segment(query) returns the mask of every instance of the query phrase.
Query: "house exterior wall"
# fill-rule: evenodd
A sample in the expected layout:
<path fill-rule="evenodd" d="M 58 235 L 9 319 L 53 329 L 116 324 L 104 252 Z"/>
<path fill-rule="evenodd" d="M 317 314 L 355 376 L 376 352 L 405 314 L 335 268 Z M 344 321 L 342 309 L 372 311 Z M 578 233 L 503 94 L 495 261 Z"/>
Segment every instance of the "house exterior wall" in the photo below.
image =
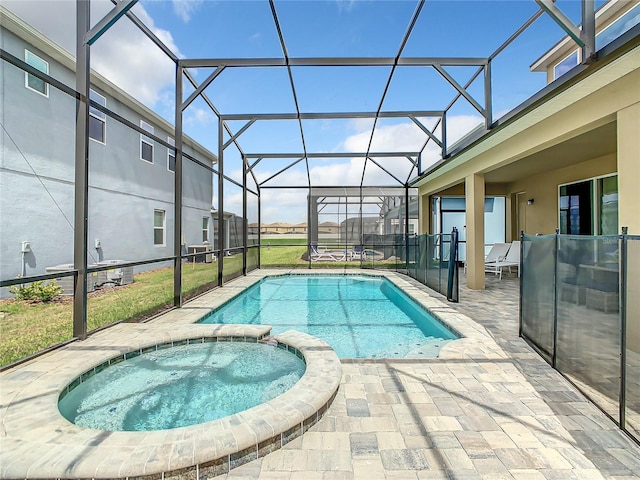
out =
<path fill-rule="evenodd" d="M 508 193 L 514 203 L 516 194 L 524 192 L 525 198 L 533 198 L 535 202 L 531 205 L 526 205 L 526 221 L 524 231 L 528 234 L 553 234 L 558 227 L 559 197 L 558 189 L 560 185 L 616 173 L 616 155 L 600 157 L 559 169 L 548 171 L 510 184 Z M 517 239 L 519 235 L 514 221 L 511 234 L 513 239 Z"/>
<path fill-rule="evenodd" d="M 45 273 L 47 267 L 73 263 L 74 179 L 75 149 L 75 99 L 51 86 L 47 97 L 26 88 L 24 71 L 2 61 L 2 122 L 4 126 L 0 167 L 0 270 L 4 280 L 21 274 L 32 275 Z M 140 159 L 140 134 L 107 116 L 105 144 L 89 140 L 88 261 L 117 260 L 133 261 L 172 256 L 174 252 L 174 173 L 168 169 L 168 148 L 154 141 L 153 164 Z M 185 244 L 201 244 L 203 217 L 210 218 L 213 191 L 211 172 L 184 158 L 183 163 L 183 240 Z M 49 63 L 49 75 L 69 85 L 76 85 L 73 68 L 54 44 L 43 40 L 41 45 L 15 27 L 10 31 L 3 22 L 0 32 L 2 48 L 20 59 L 24 59 L 25 48 Z M 106 97 L 106 107 L 137 125 L 143 120 L 154 127 L 154 135 L 164 140 L 173 135 L 171 125 L 99 76 L 92 74 L 92 89 Z M 215 163 L 214 155 L 185 137 L 184 151 L 208 165 Z M 157 208 L 165 211 L 165 243 L 161 246 L 154 245 L 154 212 Z M 31 242 L 31 252 L 25 254 L 22 266 L 21 241 Z M 101 248 L 95 249 L 95 240 L 100 240 Z M 212 240 L 213 225 L 210 219 L 209 229 Z M 156 263 L 145 268 L 157 268 Z"/>

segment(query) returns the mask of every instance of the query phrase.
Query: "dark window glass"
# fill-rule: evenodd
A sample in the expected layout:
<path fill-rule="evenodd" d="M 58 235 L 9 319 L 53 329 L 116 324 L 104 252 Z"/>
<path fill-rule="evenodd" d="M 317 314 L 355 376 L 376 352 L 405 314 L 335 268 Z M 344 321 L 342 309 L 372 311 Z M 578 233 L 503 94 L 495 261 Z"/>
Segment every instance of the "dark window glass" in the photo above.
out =
<path fill-rule="evenodd" d="M 142 140 L 141 145 L 141 157 L 142 159 L 147 161 L 153 163 L 153 146 L 150 144 Z"/>
<path fill-rule="evenodd" d="M 89 117 L 89 137 L 101 143 L 105 143 L 105 125 L 104 121 L 95 117 L 91 115 Z"/>

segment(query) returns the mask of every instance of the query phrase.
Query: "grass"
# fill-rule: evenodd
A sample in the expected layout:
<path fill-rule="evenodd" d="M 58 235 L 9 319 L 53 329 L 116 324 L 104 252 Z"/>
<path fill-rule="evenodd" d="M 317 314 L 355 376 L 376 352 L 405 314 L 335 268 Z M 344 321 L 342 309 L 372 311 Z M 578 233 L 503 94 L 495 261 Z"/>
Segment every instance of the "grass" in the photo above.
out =
<path fill-rule="evenodd" d="M 306 244 L 299 246 L 262 246 L 260 250 L 260 259 L 262 267 L 272 267 L 287 266 L 285 267 L 298 266 L 303 267 L 307 265 L 308 261 L 301 259 L 307 250 Z"/>
<path fill-rule="evenodd" d="M 277 238 L 261 239 L 261 246 L 278 245 L 307 245 L 307 238 L 289 238 L 283 237 L 285 238 Z"/>
<path fill-rule="evenodd" d="M 58 297 L 55 302 L 47 303 L 32 303 L 10 300 L 0 301 L 0 365 L 6 365 L 56 344 L 72 338 L 73 307 L 71 297 Z M 124 286 L 104 288 L 90 294 L 87 303 L 87 327 L 88 331 L 120 321 L 135 322 L 149 317 L 173 305 L 173 268 L 169 267 L 138 274 L 134 276 L 134 283 Z M 183 264 L 183 298 L 190 298 L 217 285 L 217 264 Z M 231 275 L 242 268 L 242 256 L 225 257 L 225 275 Z"/>

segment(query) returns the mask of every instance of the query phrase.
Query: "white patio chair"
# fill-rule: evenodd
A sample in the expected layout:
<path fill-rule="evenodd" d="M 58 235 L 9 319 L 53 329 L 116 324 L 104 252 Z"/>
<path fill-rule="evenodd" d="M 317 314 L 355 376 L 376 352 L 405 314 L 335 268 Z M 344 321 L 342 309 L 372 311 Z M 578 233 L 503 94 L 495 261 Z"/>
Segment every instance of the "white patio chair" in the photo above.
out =
<path fill-rule="evenodd" d="M 311 253 L 310 258 L 312 262 L 323 261 L 344 261 L 346 258 L 346 252 L 320 251 L 318 250 L 317 245 L 311 243 Z"/>
<path fill-rule="evenodd" d="M 500 260 L 504 260 L 508 252 L 511 245 L 510 243 L 494 243 L 489 252 L 485 256 L 484 263 L 485 261 L 485 272 L 486 270 L 487 263 L 492 264 Z M 467 267 L 467 263 L 465 259 L 464 268 L 464 272 L 466 275 Z"/>
<path fill-rule="evenodd" d="M 513 241 L 509 246 L 508 250 L 505 256 L 501 257 L 494 261 L 489 262 L 485 261 L 485 272 L 492 273 L 499 275 L 500 281 L 502 278 L 502 273 L 504 268 L 507 268 L 511 273 L 511 267 L 515 266 L 518 270 L 518 278 L 520 275 L 520 241 Z"/>

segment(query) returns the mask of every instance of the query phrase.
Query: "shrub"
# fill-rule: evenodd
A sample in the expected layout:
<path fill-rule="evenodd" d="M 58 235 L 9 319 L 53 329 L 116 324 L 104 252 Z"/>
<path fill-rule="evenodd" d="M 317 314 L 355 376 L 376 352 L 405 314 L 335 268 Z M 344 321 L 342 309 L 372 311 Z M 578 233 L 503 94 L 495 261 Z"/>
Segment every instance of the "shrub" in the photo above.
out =
<path fill-rule="evenodd" d="M 62 293 L 63 289 L 56 284 L 56 280 L 51 280 L 50 284 L 46 284 L 42 281 L 37 281 L 25 286 L 13 286 L 9 287 L 10 292 L 14 295 L 17 300 L 30 301 L 50 302 Z"/>

